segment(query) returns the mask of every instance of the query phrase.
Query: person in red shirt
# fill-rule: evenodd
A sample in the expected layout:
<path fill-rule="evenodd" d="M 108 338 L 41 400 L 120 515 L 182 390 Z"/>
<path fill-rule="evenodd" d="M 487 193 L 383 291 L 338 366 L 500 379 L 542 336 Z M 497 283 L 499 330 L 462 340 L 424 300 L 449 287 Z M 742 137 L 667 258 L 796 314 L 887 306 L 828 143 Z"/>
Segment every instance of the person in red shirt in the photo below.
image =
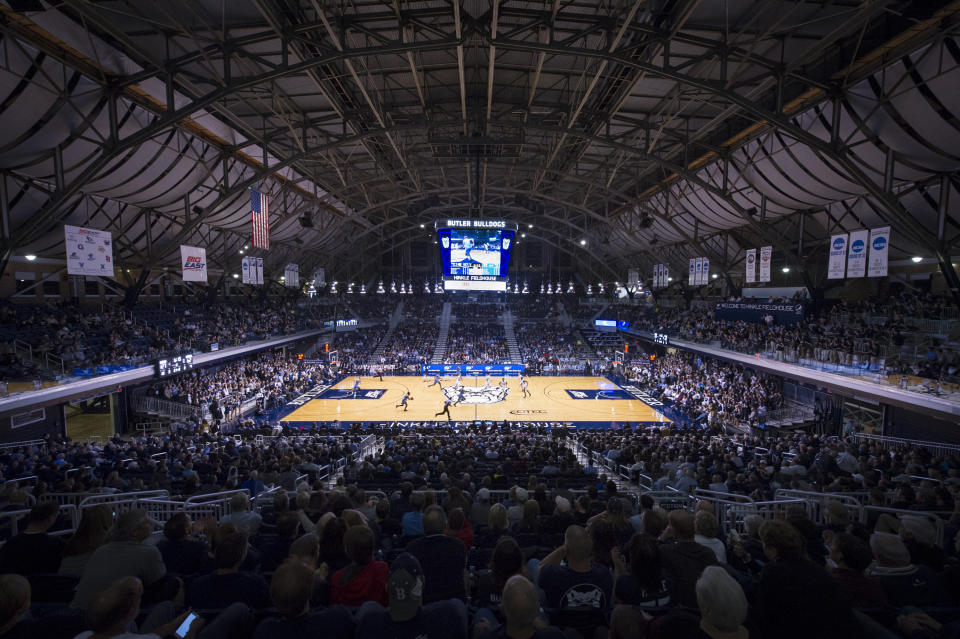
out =
<path fill-rule="evenodd" d="M 330 603 L 348 606 L 358 606 L 368 601 L 374 601 L 384 606 L 388 606 L 387 583 L 389 576 L 389 567 L 387 563 L 373 560 L 374 534 L 368 526 L 351 526 L 344 535 L 344 544 L 345 552 L 350 561 L 346 567 L 334 573 L 330 582 Z"/>
<path fill-rule="evenodd" d="M 450 511 L 445 532 L 446 536 L 457 538 L 462 542 L 467 552 L 469 552 L 474 542 L 474 533 L 471 525 L 466 517 L 462 508 L 457 507 Z"/>

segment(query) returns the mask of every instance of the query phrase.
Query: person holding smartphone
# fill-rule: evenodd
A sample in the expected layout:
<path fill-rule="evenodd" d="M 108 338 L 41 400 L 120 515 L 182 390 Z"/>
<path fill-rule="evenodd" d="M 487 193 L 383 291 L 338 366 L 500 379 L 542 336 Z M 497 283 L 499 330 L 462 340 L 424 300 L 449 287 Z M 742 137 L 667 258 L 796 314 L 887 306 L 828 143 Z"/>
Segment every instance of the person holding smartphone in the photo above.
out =
<path fill-rule="evenodd" d="M 139 615 L 143 588 L 142 582 L 134 577 L 126 577 L 116 581 L 94 597 L 87 609 L 87 622 L 90 629 L 77 635 L 74 639 L 226 639 L 239 633 L 241 629 L 252 624 L 253 618 L 249 608 L 241 603 L 234 603 L 208 622 L 190 609 L 176 616 L 172 602 L 164 602 L 155 606 L 136 632 L 130 632 L 130 628 Z"/>

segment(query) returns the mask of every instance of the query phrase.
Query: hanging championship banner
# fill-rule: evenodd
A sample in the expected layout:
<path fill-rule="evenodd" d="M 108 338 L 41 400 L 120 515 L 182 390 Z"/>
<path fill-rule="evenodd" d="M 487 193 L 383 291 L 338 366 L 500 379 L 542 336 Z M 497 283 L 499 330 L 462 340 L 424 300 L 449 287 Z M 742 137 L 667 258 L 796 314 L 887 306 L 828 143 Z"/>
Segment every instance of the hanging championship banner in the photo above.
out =
<path fill-rule="evenodd" d="M 636 291 L 639 285 L 639 271 L 635 269 L 628 269 L 627 284 L 628 290 Z"/>
<path fill-rule="evenodd" d="M 256 284 L 261 286 L 264 282 L 263 277 L 263 258 L 254 258 L 256 262 Z"/>
<path fill-rule="evenodd" d="M 889 248 L 890 226 L 870 230 L 870 247 L 868 269 L 868 277 L 882 277 L 888 275 L 888 260 Z"/>
<path fill-rule="evenodd" d="M 846 259 L 847 251 L 847 242 L 848 238 L 847 234 L 838 234 L 831 237 L 829 250 L 828 273 L 827 275 L 828 279 L 843 279 L 845 274 Z"/>
<path fill-rule="evenodd" d="M 760 271 L 759 282 L 771 282 L 771 276 L 772 246 L 761 247 L 760 254 Z"/>
<path fill-rule="evenodd" d="M 756 249 L 750 249 L 746 251 L 746 257 L 745 261 L 746 265 L 746 271 L 745 275 L 746 283 L 756 283 Z"/>
<path fill-rule="evenodd" d="M 180 247 L 181 253 L 182 281 L 204 282 L 208 282 L 207 267 L 207 263 L 204 248 L 181 245 Z"/>
<path fill-rule="evenodd" d="M 697 283 L 697 268 L 699 265 L 699 258 L 691 258 L 689 261 L 689 266 L 688 285 L 692 286 Z"/>
<path fill-rule="evenodd" d="M 662 268 L 661 263 L 654 266 L 654 288 L 660 289 L 663 285 Z"/>
<path fill-rule="evenodd" d="M 113 277 L 114 271 L 112 249 L 112 236 L 110 232 L 73 226 L 64 225 L 65 241 L 65 247 L 68 275 L 85 275 Z"/>
<path fill-rule="evenodd" d="M 666 263 L 661 266 L 661 282 L 662 280 L 661 287 L 668 287 L 670 278 L 669 277 L 669 267 Z"/>
<path fill-rule="evenodd" d="M 291 263 L 285 267 L 284 283 L 286 287 L 299 287 L 299 265 Z"/>
<path fill-rule="evenodd" d="M 850 232 L 847 262 L 847 277 L 864 277 L 866 273 L 867 253 L 867 244 L 869 237 L 869 232 L 865 230 Z"/>
<path fill-rule="evenodd" d="M 253 259 L 245 256 L 242 260 L 242 275 L 241 280 L 243 284 L 252 284 L 252 271 L 250 261 Z"/>
<path fill-rule="evenodd" d="M 703 267 L 702 270 L 702 285 L 709 285 L 709 259 L 704 257 L 702 260 Z"/>

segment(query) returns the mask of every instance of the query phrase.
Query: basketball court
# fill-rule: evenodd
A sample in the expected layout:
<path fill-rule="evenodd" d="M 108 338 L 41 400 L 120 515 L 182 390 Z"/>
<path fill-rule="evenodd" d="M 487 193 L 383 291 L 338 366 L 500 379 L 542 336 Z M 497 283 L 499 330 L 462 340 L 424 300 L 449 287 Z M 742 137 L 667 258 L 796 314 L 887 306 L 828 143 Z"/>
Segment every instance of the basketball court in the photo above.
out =
<path fill-rule="evenodd" d="M 463 396 L 457 404 L 450 406 L 450 418 L 454 421 L 478 420 L 528 422 L 564 422 L 662 424 L 671 422 L 650 405 L 660 403 L 632 386 L 621 387 L 602 377 L 579 377 L 527 377 L 529 397 L 524 397 L 518 377 L 490 377 L 490 388 L 485 388 L 485 378 L 467 377 L 462 378 Z M 457 400 L 456 377 L 440 377 L 440 385 L 433 385 L 433 378 L 406 376 L 363 377 L 358 391 L 353 390 L 357 377 L 351 376 L 332 386 L 317 387 L 294 402 L 299 407 L 280 419 L 291 424 L 340 420 L 352 422 L 412 422 L 447 421 L 447 415 L 436 415 L 443 410 L 446 399 Z M 410 393 L 406 411 L 398 406 L 405 393 Z M 506 389 L 500 385 L 501 379 L 506 379 Z"/>

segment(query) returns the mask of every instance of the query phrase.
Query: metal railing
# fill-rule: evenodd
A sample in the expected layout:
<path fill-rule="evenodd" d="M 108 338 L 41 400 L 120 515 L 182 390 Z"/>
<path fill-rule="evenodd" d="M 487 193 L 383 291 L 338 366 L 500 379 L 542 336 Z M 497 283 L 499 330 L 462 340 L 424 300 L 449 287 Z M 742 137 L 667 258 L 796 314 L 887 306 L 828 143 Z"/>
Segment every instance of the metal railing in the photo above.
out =
<path fill-rule="evenodd" d="M 199 407 L 195 406 L 149 396 L 144 394 L 136 396 L 133 403 L 133 408 L 135 412 L 161 415 L 175 419 L 184 420 L 195 418 L 200 411 Z"/>
<path fill-rule="evenodd" d="M 930 451 L 935 455 L 941 455 L 960 454 L 960 445 L 937 442 L 910 439 L 862 433 L 854 433 L 849 436 L 857 443 L 866 441 L 876 443 L 888 448 L 917 447 L 926 449 Z"/>
<path fill-rule="evenodd" d="M 46 440 L 42 439 L 32 439 L 30 440 L 24 440 L 4 443 L 0 443 L 0 450 L 4 450 L 14 448 L 26 447 L 39 445 L 45 447 L 46 445 Z"/>

